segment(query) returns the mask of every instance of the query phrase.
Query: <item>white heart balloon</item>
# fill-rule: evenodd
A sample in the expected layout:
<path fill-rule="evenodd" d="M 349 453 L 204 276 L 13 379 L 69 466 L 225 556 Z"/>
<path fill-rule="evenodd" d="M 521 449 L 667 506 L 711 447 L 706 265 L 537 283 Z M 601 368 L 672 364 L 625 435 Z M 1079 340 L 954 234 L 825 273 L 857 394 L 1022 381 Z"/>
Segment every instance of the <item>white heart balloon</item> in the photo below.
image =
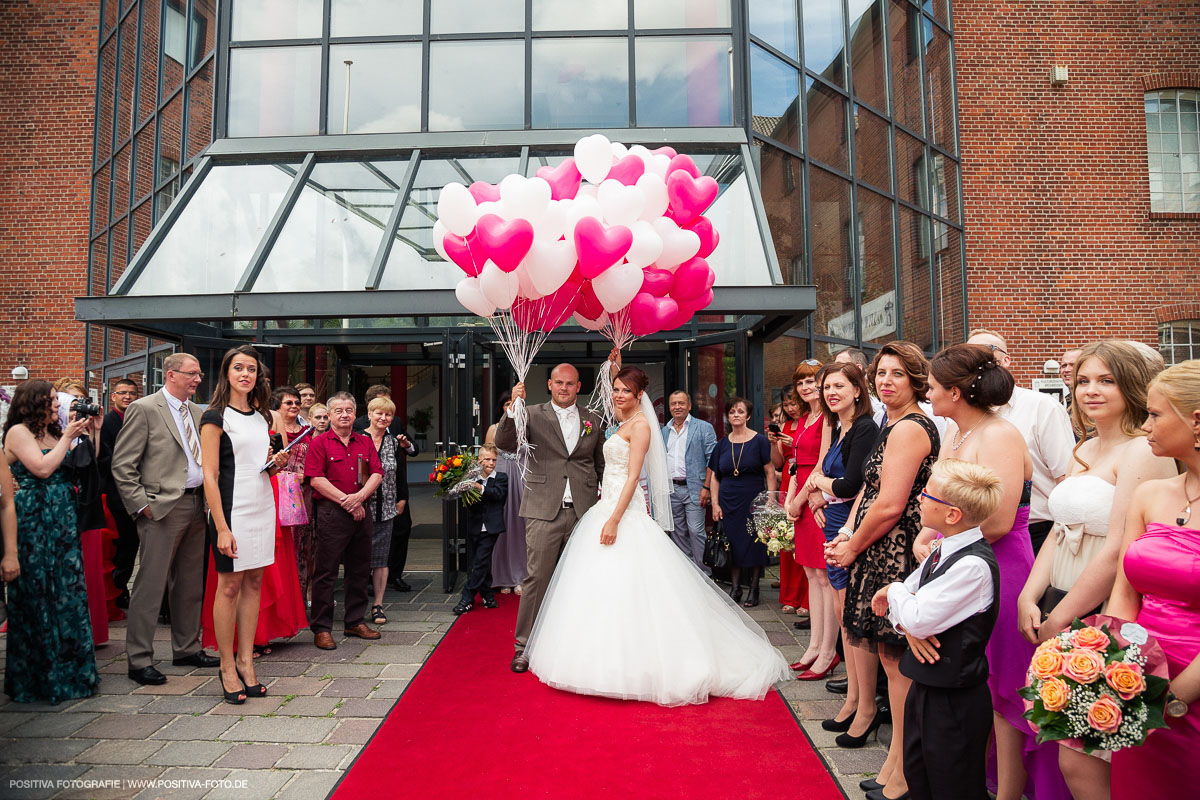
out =
<path fill-rule="evenodd" d="M 522 264 L 522 268 L 527 271 L 537 291 L 542 295 L 548 295 L 558 290 L 570 276 L 575 267 L 576 255 L 573 240 L 543 241 L 535 240 L 531 249 Z"/>
<path fill-rule="evenodd" d="M 622 262 L 606 270 L 591 281 L 593 290 L 604 309 L 610 313 L 615 313 L 628 305 L 640 291 L 644 277 L 641 268 L 628 262 Z"/>
<path fill-rule="evenodd" d="M 556 241 L 565 235 L 567 228 L 568 209 L 573 200 L 550 201 L 543 213 L 536 220 L 531 220 L 534 228 L 535 239 L 546 241 Z"/>
<path fill-rule="evenodd" d="M 531 300 L 535 300 L 540 298 L 545 295 L 538 290 L 529 273 L 527 266 L 527 260 L 520 263 L 514 271 L 518 278 L 518 293 L 520 297 Z"/>
<path fill-rule="evenodd" d="M 460 236 L 466 236 L 474 227 L 480 214 L 474 199 L 466 187 L 460 183 L 452 182 L 443 187 L 439 195 L 437 206 L 437 213 L 438 217 L 449 231 Z"/>
<path fill-rule="evenodd" d="M 519 276 L 514 272 L 505 272 L 489 259 L 485 264 L 479 276 L 479 283 L 482 294 L 496 309 L 505 310 L 511 307 L 517 296 L 520 288 Z"/>
<path fill-rule="evenodd" d="M 625 258 L 631 263 L 643 268 L 653 264 L 660 257 L 663 247 L 662 239 L 650 223 L 644 220 L 638 220 L 631 227 L 633 235 L 633 242 Z"/>
<path fill-rule="evenodd" d="M 600 219 L 603 214 L 597 198 L 586 197 L 576 197 L 567 210 L 565 231 L 572 233 L 579 220 L 585 217 L 593 217 Z"/>
<path fill-rule="evenodd" d="M 628 227 L 632 226 L 642 212 L 645 201 L 641 190 L 635 186 L 626 186 L 615 180 L 605 180 L 599 186 L 597 198 L 602 210 L 605 220 L 611 225 L 619 224 Z"/>
<path fill-rule="evenodd" d="M 503 179 L 500 184 L 501 201 L 510 214 L 515 218 L 519 217 L 531 221 L 541 216 L 551 201 L 551 188 L 548 182 L 541 178 L 528 178 L 515 174 L 511 174 Z"/>
<path fill-rule="evenodd" d="M 629 153 L 629 149 L 621 142 L 611 142 L 611 150 L 614 160 L 619 160 L 625 157 Z"/>
<path fill-rule="evenodd" d="M 651 221 L 656 218 L 663 216 L 667 209 L 669 201 L 666 185 L 663 179 L 655 173 L 647 172 L 637 179 L 635 186 L 642 191 L 644 199 L 643 209 L 639 216 L 640 219 Z"/>
<path fill-rule="evenodd" d="M 482 292 L 479 278 L 473 277 L 466 277 L 459 281 L 455 290 L 456 297 L 462 306 L 472 313 L 482 317 L 489 317 L 495 312 L 496 308 L 493 304 L 489 302 Z"/>
<path fill-rule="evenodd" d="M 646 162 L 646 171 L 657 175 L 665 180 L 670 163 L 670 158 L 664 154 L 652 154 Z"/>
<path fill-rule="evenodd" d="M 595 321 L 586 319 L 576 312 L 573 318 L 576 323 L 587 330 L 594 331 L 600 331 L 608 321 L 608 312 L 602 311 L 601 315 Z"/>
<path fill-rule="evenodd" d="M 574 199 L 577 200 L 585 198 L 590 198 L 595 199 L 598 195 L 598 186 L 591 184 L 582 184 Z"/>
<path fill-rule="evenodd" d="M 613 162 L 613 155 L 612 144 L 609 139 L 601 134 L 593 134 L 578 141 L 575 145 L 573 154 L 576 166 L 583 177 L 591 183 L 598 184 L 607 176 Z"/>
<path fill-rule="evenodd" d="M 654 230 L 662 239 L 663 250 L 655 265 L 663 269 L 672 270 L 693 257 L 700 250 L 700 236 L 689 230 L 680 229 L 673 220 L 662 216 L 651 223 Z"/>
<path fill-rule="evenodd" d="M 511 218 L 506 206 L 502 201 L 486 201 L 478 205 L 478 216 L 480 217 L 486 214 L 494 214 L 506 220 Z"/>
<path fill-rule="evenodd" d="M 436 251 L 445 261 L 449 262 L 451 260 L 445 250 L 444 241 L 448 231 L 440 219 L 434 222 L 432 229 L 433 244 Z"/>

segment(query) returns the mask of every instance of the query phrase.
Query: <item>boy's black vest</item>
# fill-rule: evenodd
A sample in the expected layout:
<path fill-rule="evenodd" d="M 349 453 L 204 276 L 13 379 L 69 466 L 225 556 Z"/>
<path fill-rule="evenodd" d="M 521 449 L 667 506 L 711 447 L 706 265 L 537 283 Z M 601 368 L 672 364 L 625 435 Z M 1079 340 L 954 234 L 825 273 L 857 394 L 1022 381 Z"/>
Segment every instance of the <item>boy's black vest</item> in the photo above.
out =
<path fill-rule="evenodd" d="M 993 587 L 992 603 L 987 610 L 972 616 L 936 635 L 940 643 L 938 661 L 931 664 L 918 662 L 910 650 L 905 653 L 900 663 L 901 674 L 923 685 L 945 688 L 969 688 L 986 682 L 989 672 L 985 650 L 997 619 L 1000 599 L 1000 577 L 997 563 L 992 547 L 983 538 L 958 550 L 940 562 L 935 570 L 931 569 L 932 558 L 927 559 L 920 580 L 922 586 L 944 574 L 956 561 L 968 556 L 981 557 L 990 567 Z"/>

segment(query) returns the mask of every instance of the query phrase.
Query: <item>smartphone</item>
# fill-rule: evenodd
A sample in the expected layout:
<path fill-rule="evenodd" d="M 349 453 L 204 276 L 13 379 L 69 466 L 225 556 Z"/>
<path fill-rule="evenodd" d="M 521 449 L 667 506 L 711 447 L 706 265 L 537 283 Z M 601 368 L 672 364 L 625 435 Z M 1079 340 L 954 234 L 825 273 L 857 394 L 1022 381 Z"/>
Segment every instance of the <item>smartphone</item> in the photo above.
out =
<path fill-rule="evenodd" d="M 783 434 L 779 425 L 775 423 L 770 423 L 767 427 L 769 432 L 778 435 Z"/>

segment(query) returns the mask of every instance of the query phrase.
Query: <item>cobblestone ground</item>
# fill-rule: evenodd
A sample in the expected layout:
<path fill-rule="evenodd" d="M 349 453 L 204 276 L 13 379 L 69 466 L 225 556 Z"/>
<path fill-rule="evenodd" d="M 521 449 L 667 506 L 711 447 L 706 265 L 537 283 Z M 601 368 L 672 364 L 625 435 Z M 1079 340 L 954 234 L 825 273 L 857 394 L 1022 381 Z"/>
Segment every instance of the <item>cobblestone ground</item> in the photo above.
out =
<path fill-rule="evenodd" d="M 222 702 L 217 670 L 172 667 L 168 629 L 160 625 L 156 638 L 157 667 L 169 678 L 164 686 L 141 686 L 127 678 L 124 622 L 110 623 L 110 641 L 96 650 L 102 681 L 97 696 L 55 705 L 14 703 L 0 693 L 0 798 L 207 798 L 318 800 L 326 796 L 369 739 L 455 618 L 450 612 L 458 596 L 442 593 L 440 574 L 407 573 L 413 593 L 388 592 L 382 640 L 340 639 L 340 624 L 334 623 L 336 651 L 318 651 L 306 630 L 258 660 L 258 678 L 269 686 L 269 697 L 233 707 Z M 841 701 L 817 682 L 783 684 L 781 692 L 849 797 L 859 796 L 858 781 L 877 772 L 885 757 L 883 746 L 874 742 L 861 750 L 839 750 L 819 722 L 837 711 Z M 749 611 L 790 661 L 799 659 L 807 645 L 807 632 L 793 630 L 794 615 L 782 615 L 775 593 L 764 580 L 764 604 Z M 496 669 L 506 670 L 509 653 L 497 653 Z M 73 788 L 57 782 L 83 780 Z M 207 789 L 203 781 L 224 781 Z M 0 636 L 0 654 L 6 646 L 6 637 Z"/>

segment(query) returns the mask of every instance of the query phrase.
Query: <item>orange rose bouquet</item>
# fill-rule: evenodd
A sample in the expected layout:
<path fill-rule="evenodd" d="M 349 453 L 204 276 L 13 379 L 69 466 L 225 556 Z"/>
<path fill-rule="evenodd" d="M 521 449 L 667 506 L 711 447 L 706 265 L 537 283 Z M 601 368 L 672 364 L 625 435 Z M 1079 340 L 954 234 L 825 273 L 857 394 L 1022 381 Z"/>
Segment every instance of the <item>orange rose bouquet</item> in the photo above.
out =
<path fill-rule="evenodd" d="M 435 495 L 450 500 L 460 500 L 463 505 L 470 505 L 479 500 L 482 494 L 473 486 L 482 478 L 482 470 L 479 466 L 475 457 L 469 454 L 446 455 L 435 462 L 434 469 L 429 475 L 429 482 L 436 485 Z"/>
<path fill-rule="evenodd" d="M 1165 656 L 1156 641 L 1139 625 L 1100 615 L 1089 617 L 1092 625 L 1076 619 L 1068 629 L 1042 643 L 1035 652 L 1028 671 L 1027 685 L 1019 691 L 1026 702 L 1025 717 L 1037 732 L 1037 742 L 1058 741 L 1090 754 L 1096 750 L 1114 751 L 1142 744 L 1151 730 L 1166 727 L 1163 717 L 1168 685 Z"/>

